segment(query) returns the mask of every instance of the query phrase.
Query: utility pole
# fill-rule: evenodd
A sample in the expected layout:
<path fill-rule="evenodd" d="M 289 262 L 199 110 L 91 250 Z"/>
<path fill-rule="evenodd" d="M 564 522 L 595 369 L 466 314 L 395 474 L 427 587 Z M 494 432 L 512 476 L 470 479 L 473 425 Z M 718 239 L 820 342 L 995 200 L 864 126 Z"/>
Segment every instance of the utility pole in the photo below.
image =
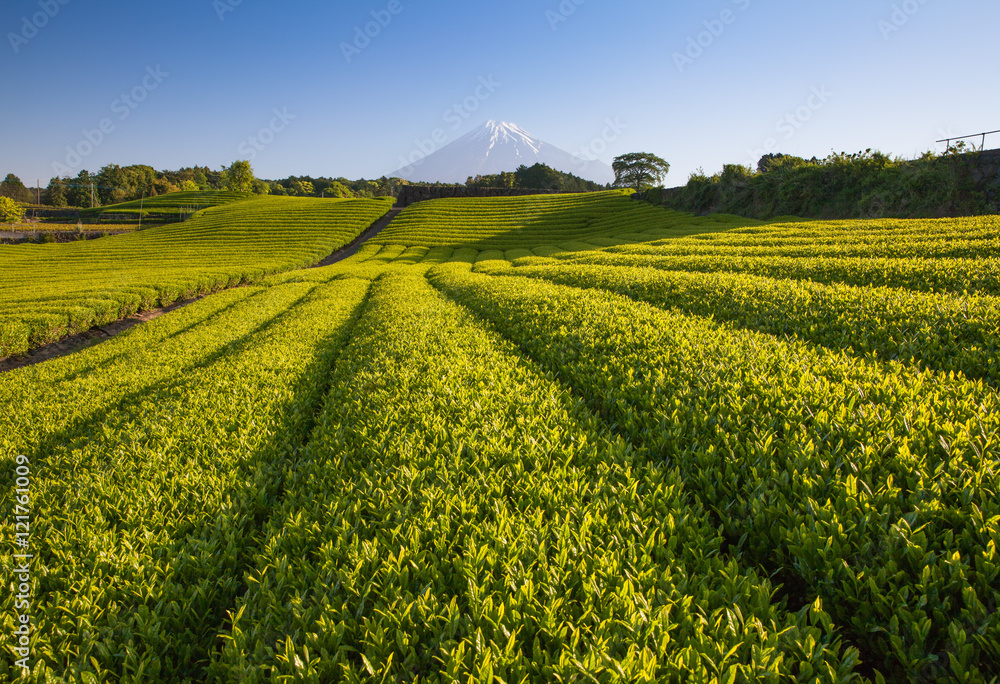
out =
<path fill-rule="evenodd" d="M 91 208 L 94 208 L 94 184 L 92 183 L 90 184 L 91 190 Z"/>
<path fill-rule="evenodd" d="M 140 208 L 139 221 L 138 230 L 142 231 L 141 230 L 142 215 L 144 199 L 144 193 L 143 191 L 142 196 L 140 203 Z"/>

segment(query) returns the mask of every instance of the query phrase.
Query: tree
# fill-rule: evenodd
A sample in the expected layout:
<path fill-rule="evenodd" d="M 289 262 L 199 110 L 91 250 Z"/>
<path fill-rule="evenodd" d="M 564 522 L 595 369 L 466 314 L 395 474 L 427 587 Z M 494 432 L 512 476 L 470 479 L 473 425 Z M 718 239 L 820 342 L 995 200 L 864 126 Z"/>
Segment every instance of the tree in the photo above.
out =
<path fill-rule="evenodd" d="M 635 188 L 636 192 L 640 192 L 644 189 L 659 185 L 669 172 L 670 164 L 658 156 L 648 153 L 631 153 L 614 158 L 613 169 L 616 175 L 615 186 Z"/>
<path fill-rule="evenodd" d="M 0 222 L 9 223 L 19 223 L 25 214 L 24 208 L 12 199 L 5 196 L 0 196 Z"/>
<path fill-rule="evenodd" d="M 60 178 L 52 178 L 43 197 L 49 206 L 58 207 L 67 207 L 67 202 L 66 191 Z"/>
<path fill-rule="evenodd" d="M 132 165 L 123 167 L 116 164 L 110 164 L 103 167 L 96 176 L 98 194 L 103 205 L 115 204 L 166 193 L 176 188 L 165 178 L 160 177 L 154 169 L 147 165 Z"/>
<path fill-rule="evenodd" d="M 362 179 L 357 182 L 355 192 L 361 197 L 376 197 L 380 186 L 377 181 L 371 181 Z"/>
<path fill-rule="evenodd" d="M 96 182 L 96 177 L 92 176 L 87 170 L 81 170 L 75 179 L 66 179 L 67 191 L 67 201 L 70 206 L 84 208 L 91 207 L 91 184 Z M 94 194 L 95 206 L 100 206 L 100 202 L 95 190 Z"/>
<path fill-rule="evenodd" d="M 170 181 L 166 176 L 161 176 L 154 181 L 152 187 L 152 192 L 146 194 L 147 197 L 151 195 L 153 196 L 167 194 L 179 191 L 180 187 Z"/>
<path fill-rule="evenodd" d="M 97 195 L 103 205 L 116 204 L 128 200 L 127 175 L 124 169 L 116 164 L 108 164 L 100 169 L 96 176 L 96 189 Z"/>
<path fill-rule="evenodd" d="M 523 165 L 519 166 L 515 173 L 515 181 L 516 187 L 526 189 L 536 189 L 557 190 L 561 189 L 562 174 L 554 169 L 542 163 L 537 163 L 530 167 Z"/>
<path fill-rule="evenodd" d="M 338 181 L 334 181 L 326 191 L 327 197 L 336 198 L 349 198 L 354 196 L 350 189 Z"/>
<path fill-rule="evenodd" d="M 33 197 L 33 193 L 25 187 L 21 180 L 15 174 L 8 174 L 0 185 L 0 195 L 11 199 L 17 202 L 28 203 L 32 201 Z"/>
<path fill-rule="evenodd" d="M 292 184 L 292 195 L 303 197 L 309 197 L 314 195 L 314 187 L 312 182 L 308 180 L 295 180 Z"/>
<path fill-rule="evenodd" d="M 250 194 L 254 192 L 254 183 L 255 179 L 252 168 L 249 161 L 243 160 L 233 161 L 231 166 L 224 169 L 226 180 L 226 189 L 231 191 Z"/>

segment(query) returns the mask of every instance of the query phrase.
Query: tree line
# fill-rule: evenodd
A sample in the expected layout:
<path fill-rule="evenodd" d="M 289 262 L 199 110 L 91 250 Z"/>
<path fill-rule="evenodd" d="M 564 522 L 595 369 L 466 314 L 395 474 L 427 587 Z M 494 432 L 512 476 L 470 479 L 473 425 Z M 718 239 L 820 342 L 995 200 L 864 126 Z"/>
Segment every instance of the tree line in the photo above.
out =
<path fill-rule="evenodd" d="M 0 185 L 0 195 L 21 203 L 54 207 L 74 207 L 83 208 L 113 204 L 180 191 L 215 190 L 226 189 L 225 169 L 218 171 L 196 166 L 175 171 L 158 171 L 147 165 L 120 166 L 116 164 L 108 164 L 95 173 L 83 169 L 74 177 L 52 177 L 44 188 L 28 188 L 15 174 L 8 174 Z"/>
<path fill-rule="evenodd" d="M 824 158 L 805 158 L 777 153 L 764 155 L 754 169 L 740 164 L 725 164 L 721 172 L 710 176 L 700 170 L 691 174 L 685 186 L 666 191 L 652 190 L 645 193 L 644 199 L 676 210 L 694 213 L 727 213 L 760 219 L 769 219 L 780 216 L 826 219 L 925 218 L 978 215 L 996 213 L 996 198 L 991 199 L 988 180 L 977 165 L 978 156 L 959 144 L 941 155 L 929 151 L 912 160 L 891 156 L 871 148 L 857 153 L 832 153 Z"/>
<path fill-rule="evenodd" d="M 552 190 L 560 192 L 592 192 L 608 189 L 603 185 L 587 180 L 569 173 L 561 172 L 542 163 L 537 163 L 530 167 L 522 165 L 512 172 L 502 172 L 498 174 L 470 176 L 466 183 L 466 187 L 487 188 L 504 188 Z"/>
<path fill-rule="evenodd" d="M 256 179 L 249 161 L 236 161 L 216 171 L 202 166 L 187 167 L 174 171 L 158 171 L 147 165 L 106 165 L 95 173 L 83 169 L 74 177 L 51 178 L 45 188 L 29 188 L 14 174 L 8 174 L 0 185 L 0 195 L 23 205 L 85 208 L 111 205 L 179 191 L 209 191 L 230 190 L 249 194 L 337 198 L 363 198 L 397 196 L 400 187 L 411 183 L 403 179 L 382 177 L 376 180 L 302 176 L 293 176 L 280 180 Z M 529 167 L 522 165 L 514 171 L 491 175 L 479 175 L 467 178 L 466 187 L 535 189 L 565 192 L 595 192 L 609 187 L 551 168 L 541 162 Z M 623 155 L 615 160 L 616 187 L 633 187 L 639 190 L 657 183 L 667 172 L 669 164 L 657 157 L 647 154 Z M 430 185 L 463 185 L 459 184 L 435 183 Z"/>
<path fill-rule="evenodd" d="M 8 174 L 0 185 L 0 196 L 25 205 L 84 208 L 105 206 L 181 191 L 211 191 L 232 190 L 261 195 L 271 194 L 287 196 L 347 198 L 390 196 L 395 194 L 399 186 L 408 182 L 399 178 L 374 180 L 301 176 L 293 176 L 279 180 L 256 179 L 248 162 L 237 162 L 217 170 L 201 166 L 186 167 L 175 171 L 158 171 L 147 165 L 120 166 L 111 163 L 95 173 L 84 169 L 74 177 L 51 178 L 44 187 L 29 188 L 13 173 Z"/>

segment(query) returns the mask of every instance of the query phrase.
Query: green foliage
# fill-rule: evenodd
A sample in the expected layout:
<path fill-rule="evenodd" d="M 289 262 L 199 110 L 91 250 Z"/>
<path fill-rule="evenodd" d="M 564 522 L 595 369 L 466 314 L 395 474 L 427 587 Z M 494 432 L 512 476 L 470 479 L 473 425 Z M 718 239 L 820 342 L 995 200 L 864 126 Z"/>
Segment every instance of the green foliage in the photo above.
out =
<path fill-rule="evenodd" d="M 313 196 L 314 192 L 314 187 L 312 182 L 304 180 L 298 180 L 293 183 L 292 190 L 292 195 L 303 197 Z"/>
<path fill-rule="evenodd" d="M 689 502 L 675 473 L 650 454 L 633 451 L 566 389 L 521 360 L 517 349 L 431 289 L 418 270 L 406 276 L 398 270 L 375 281 L 367 307 L 335 368 L 332 386 L 297 475 L 267 530 L 214 675 L 223 680 L 260 681 L 307 677 L 315 681 L 412 680 L 418 672 L 425 681 L 548 681 L 588 677 L 608 681 L 667 681 L 684 677 L 710 678 L 724 671 L 744 678 L 790 676 L 808 665 L 825 681 L 847 681 L 854 655 L 804 615 L 790 614 L 771 603 L 769 581 L 718 554 L 722 540 L 703 510 Z"/>
<path fill-rule="evenodd" d="M 8 174 L 0 184 L 0 197 L 4 197 L 23 204 L 31 203 L 34 199 L 34 195 L 29 189 L 25 187 L 21 180 L 14 174 Z"/>
<path fill-rule="evenodd" d="M 429 246 L 453 246 L 462 245 L 478 249 L 508 249 L 565 244 L 571 241 L 586 241 L 613 235 L 666 228 L 674 222 L 676 215 L 631 200 L 621 190 L 595 193 L 471 199 L 448 199 L 417 203 L 405 209 L 391 225 L 373 240 L 379 244 L 399 244 Z M 591 242 L 583 246 L 593 248 L 598 244 Z"/>
<path fill-rule="evenodd" d="M 663 192 L 649 191 L 647 199 L 679 210 L 702 213 L 718 211 L 765 219 L 781 215 L 826 218 L 934 217 L 988 213 L 985 197 L 977 190 L 969 156 L 951 152 L 941 157 L 929 153 L 914 161 L 893 159 L 878 151 L 867 150 L 856 154 L 838 153 L 821 160 L 769 154 L 761 159 L 755 173 L 743 167 L 727 165 L 721 173 L 711 177 L 694 173 L 684 188 Z"/>
<path fill-rule="evenodd" d="M 580 263 L 615 266 L 648 266 L 671 271 L 726 272 L 733 271 L 779 279 L 809 280 L 822 283 L 899 288 L 923 292 L 971 293 L 1000 297 L 1000 249 L 995 238 L 1000 221 L 996 216 L 951 221 L 833 222 L 820 223 L 810 222 L 779 223 L 768 227 L 753 227 L 714 234 L 694 241 L 671 241 L 653 245 L 625 245 L 586 255 L 566 255 Z"/>
<path fill-rule="evenodd" d="M 157 173 L 153 168 L 145 165 L 137 165 L 122 167 L 115 164 L 111 164 L 102 168 L 94 180 L 101 204 L 115 204 L 143 196 L 151 196 L 156 194 L 156 183 Z"/>
<path fill-rule="evenodd" d="M 254 183 L 255 179 L 252 168 L 249 161 L 243 160 L 235 161 L 224 170 L 226 181 L 226 189 L 232 192 L 247 194 L 254 193 Z"/>
<path fill-rule="evenodd" d="M 107 239 L 42 246 L 30 252 L 0 248 L 0 320 L 10 321 L 9 343 L 0 342 L 1 357 L 22 353 L 28 349 L 145 310 L 242 284 L 258 282 L 268 274 L 311 266 L 350 241 L 388 211 L 391 204 L 385 200 L 324 201 L 311 199 L 263 197 L 206 209 L 192 220 Z M 64 262 L 58 270 L 46 266 L 54 262 Z"/>
<path fill-rule="evenodd" d="M 36 672 L 47 670 L 70 682 L 89 676 L 118 681 L 152 678 L 158 681 L 204 680 L 204 670 L 226 618 L 221 609 L 234 601 L 262 519 L 279 499 L 285 472 L 292 467 L 326 387 L 324 379 L 369 284 L 362 281 L 340 281 L 330 285 L 290 284 L 261 291 L 244 289 L 222 297 L 229 306 L 206 320 L 203 306 L 194 316 L 185 312 L 188 328 L 167 324 L 173 335 L 154 334 L 159 343 L 155 358 L 126 339 L 116 345 L 115 354 L 101 354 L 119 380 L 109 386 L 109 373 L 91 374 L 71 357 L 42 369 L 44 377 L 67 377 L 62 389 L 89 398 L 80 421 L 63 425 L 67 439 L 40 448 L 17 439 L 30 425 L 20 416 L 4 422 L 4 453 L 28 453 L 36 475 L 32 481 L 34 538 L 41 541 L 33 563 L 50 567 L 32 619 L 37 641 L 32 660 Z M 14 380 L 0 386 L 4 398 L 35 399 L 27 410 L 42 416 L 52 400 L 36 392 L 40 386 Z M 4 627 L 13 629 L 13 597 L 4 599 Z M 3 659 L 0 674 L 7 682 L 14 679 L 10 660 Z M 84 470 L 89 473 L 69 484 L 68 477 Z M 94 581 L 113 572 L 114 582 Z M 132 393 L 137 387 L 150 388 L 141 396 Z M 215 518 L 206 529 L 200 522 Z"/>
<path fill-rule="evenodd" d="M 25 214 L 25 208 L 12 199 L 6 196 L 0 196 L 0 222 L 5 223 L 19 223 L 23 218 Z"/>
<path fill-rule="evenodd" d="M 517 187 L 517 177 L 514 172 L 507 172 L 505 171 L 498 174 L 478 175 L 474 177 L 469 177 L 466 182 L 466 187 L 485 188 L 496 188 L 509 189 Z M 522 168 L 527 168 L 522 165 Z"/>
<path fill-rule="evenodd" d="M 629 153 L 615 158 L 612 165 L 616 176 L 615 187 L 627 187 L 639 192 L 647 188 L 660 185 L 669 172 L 670 164 L 665 160 L 651 153 Z"/>
<path fill-rule="evenodd" d="M 353 196 L 352 191 L 342 183 L 338 182 L 334 182 L 324 189 L 325 196 L 333 198 L 349 198 Z"/>
<path fill-rule="evenodd" d="M 997 297 L 916 293 L 894 288 L 815 283 L 811 281 L 777 279 L 732 272 L 701 273 L 626 266 L 624 258 L 613 265 L 588 265 L 588 256 L 554 265 L 527 267 L 510 270 L 501 265 L 498 272 L 548 280 L 567 285 L 612 291 L 665 308 L 675 308 L 738 326 L 778 335 L 794 334 L 813 343 L 863 356 L 871 353 L 884 361 L 896 360 L 923 367 L 962 372 L 1000 385 L 1000 348 L 997 343 L 997 322 L 1000 318 L 1000 301 Z"/>
<path fill-rule="evenodd" d="M 71 179 L 62 179 L 66 188 L 67 202 L 69 206 L 82 208 L 99 207 L 100 203 L 95 187 L 92 194 L 91 185 L 97 185 L 97 179 L 90 174 L 87 170 L 81 170 L 75 178 Z"/>
<path fill-rule="evenodd" d="M 939 680 L 959 671 L 978 683 L 1000 673 L 1000 626 L 992 609 L 1000 598 L 1000 499 L 996 498 L 1000 444 L 1000 399 L 992 387 L 962 377 L 865 360 L 798 341 L 732 328 L 675 310 L 665 310 L 597 290 L 561 286 L 515 277 L 471 275 L 457 267 L 438 267 L 431 282 L 488 321 L 538 363 L 578 391 L 590 407 L 641 449 L 648 449 L 678 469 L 686 488 L 715 518 L 737 554 L 787 585 L 783 597 L 790 607 L 808 605 L 818 595 L 836 630 L 891 681 Z"/>
<path fill-rule="evenodd" d="M 466 182 L 466 187 L 483 188 L 515 188 L 531 190 L 552 190 L 560 192 L 595 192 L 606 188 L 602 185 L 579 177 L 572 174 L 559 171 L 541 163 L 537 163 L 530 167 L 521 164 L 515 172 L 501 172 L 500 174 L 471 177 Z"/>
<path fill-rule="evenodd" d="M 58 178 L 52 178 L 49 183 L 43 196 L 42 203 L 54 207 L 66 207 L 68 203 L 65 186 L 63 182 Z"/>
<path fill-rule="evenodd" d="M 397 188 L 406 182 L 396 179 L 364 180 L 351 181 L 345 178 L 317 178 L 306 176 L 300 177 L 292 176 L 283 180 L 273 181 L 269 183 L 272 194 L 281 195 L 304 196 L 334 198 L 371 198 L 395 196 Z"/>
<path fill-rule="evenodd" d="M 133 214 L 137 217 L 140 210 L 162 214 L 175 214 L 180 218 L 188 216 L 202 209 L 223 205 L 247 199 L 245 194 L 226 191 L 180 191 L 97 208 L 80 210 L 81 218 L 93 218 L 105 213 L 120 215 Z"/>
<path fill-rule="evenodd" d="M 827 682 L 994 682 L 1000 675 L 1000 396 L 997 392 L 1000 327 L 1000 219 L 762 222 L 729 215 L 699 217 L 665 210 L 614 193 L 424 202 L 409 207 L 384 233 L 339 265 L 299 271 L 388 209 L 389 202 L 259 198 L 208 209 L 188 223 L 93 243 L 0 247 L 0 353 L 151 306 L 238 283 L 96 347 L 0 377 L 0 420 L 0 469 L 13 481 L 15 453 L 29 456 L 33 474 L 34 669 L 24 681 Z M 14 630 L 13 592 L 0 596 L 0 628 Z M 17 677 L 10 657 L 0 660 L 0 680 Z M 726 171 L 734 186 L 751 174 L 734 166 Z M 13 510 L 13 490 L 0 490 L 0 507 Z M 771 160 L 772 168 L 803 166 L 786 158 Z M 14 518 L 6 517 L 0 530 L 13 539 Z"/>

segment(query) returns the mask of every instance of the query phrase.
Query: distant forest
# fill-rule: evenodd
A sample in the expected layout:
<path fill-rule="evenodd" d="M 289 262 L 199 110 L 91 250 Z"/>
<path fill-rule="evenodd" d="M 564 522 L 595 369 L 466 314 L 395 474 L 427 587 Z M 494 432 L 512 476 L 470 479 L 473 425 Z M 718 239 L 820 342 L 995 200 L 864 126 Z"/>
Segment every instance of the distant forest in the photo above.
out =
<path fill-rule="evenodd" d="M 87 208 L 115 204 L 180 191 L 228 190 L 228 179 L 225 169 L 214 171 L 207 167 L 194 166 L 174 171 L 158 171 L 147 165 L 122 166 L 110 164 L 93 173 L 83 169 L 75 178 L 52 178 L 45 187 L 27 187 L 15 174 L 8 174 L 0 185 L 0 195 L 28 205 Z M 344 198 L 363 198 L 396 196 L 400 187 L 406 185 L 462 185 L 414 183 L 398 178 L 382 178 L 374 180 L 300 176 L 293 176 L 280 180 L 255 179 L 254 192 L 260 195 L 272 194 L 286 196 Z M 603 186 L 540 164 L 530 167 L 522 166 L 515 171 L 489 176 L 470 177 L 466 183 L 471 187 L 523 188 L 583 192 L 603 190 Z"/>
<path fill-rule="evenodd" d="M 563 192 L 594 192 L 604 190 L 609 187 L 579 177 L 569 173 L 561 172 L 541 163 L 537 163 L 530 167 L 522 165 L 514 172 L 503 172 L 499 174 L 471 177 L 466 182 L 466 187 L 495 188 L 511 188 L 553 190 Z"/>

